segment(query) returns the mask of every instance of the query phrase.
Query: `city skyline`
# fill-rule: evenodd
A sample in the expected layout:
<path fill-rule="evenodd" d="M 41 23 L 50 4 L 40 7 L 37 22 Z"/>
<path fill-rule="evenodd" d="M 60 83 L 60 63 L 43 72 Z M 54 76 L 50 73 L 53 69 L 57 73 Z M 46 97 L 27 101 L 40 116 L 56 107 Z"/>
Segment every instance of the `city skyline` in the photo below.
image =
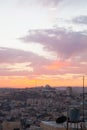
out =
<path fill-rule="evenodd" d="M 83 82 L 82 80 L 83 74 L 85 77 L 85 86 L 87 86 L 87 1 L 85 0 L 47 0 L 1 0 L 0 3 L 0 87 L 30 87 L 44 85 L 48 84 L 52 86 L 82 86 Z"/>

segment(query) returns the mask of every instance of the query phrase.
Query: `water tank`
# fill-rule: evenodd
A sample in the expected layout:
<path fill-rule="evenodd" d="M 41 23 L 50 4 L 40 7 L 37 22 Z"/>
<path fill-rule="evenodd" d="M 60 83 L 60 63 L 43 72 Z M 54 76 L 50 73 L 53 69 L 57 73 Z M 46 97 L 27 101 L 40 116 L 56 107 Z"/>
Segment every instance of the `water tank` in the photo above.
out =
<path fill-rule="evenodd" d="M 76 108 L 72 108 L 69 113 L 69 119 L 71 122 L 75 122 L 79 121 L 80 117 L 80 110 Z"/>

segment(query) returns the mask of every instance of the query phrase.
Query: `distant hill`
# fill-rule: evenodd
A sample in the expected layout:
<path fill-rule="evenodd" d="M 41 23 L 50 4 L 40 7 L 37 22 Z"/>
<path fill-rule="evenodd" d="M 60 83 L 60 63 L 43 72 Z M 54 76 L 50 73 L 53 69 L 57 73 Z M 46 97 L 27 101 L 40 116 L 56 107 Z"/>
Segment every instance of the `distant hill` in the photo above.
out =
<path fill-rule="evenodd" d="M 73 92 L 82 93 L 83 91 L 83 87 L 72 87 Z M 66 90 L 67 87 L 58 87 L 55 89 L 59 90 L 63 91 L 61 90 Z M 84 87 L 84 92 L 86 92 L 87 94 L 87 87 Z"/>

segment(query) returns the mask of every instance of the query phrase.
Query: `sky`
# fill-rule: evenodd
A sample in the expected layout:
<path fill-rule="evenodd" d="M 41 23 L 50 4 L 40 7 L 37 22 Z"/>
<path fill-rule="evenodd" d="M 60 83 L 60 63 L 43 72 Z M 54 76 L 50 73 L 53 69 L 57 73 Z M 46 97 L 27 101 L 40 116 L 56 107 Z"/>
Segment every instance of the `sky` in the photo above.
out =
<path fill-rule="evenodd" d="M 82 86 L 82 80 L 83 74 L 85 77 L 85 86 L 87 86 L 87 0 L 0 0 L 0 87 L 35 87 L 44 85 L 48 84 L 52 86 Z"/>

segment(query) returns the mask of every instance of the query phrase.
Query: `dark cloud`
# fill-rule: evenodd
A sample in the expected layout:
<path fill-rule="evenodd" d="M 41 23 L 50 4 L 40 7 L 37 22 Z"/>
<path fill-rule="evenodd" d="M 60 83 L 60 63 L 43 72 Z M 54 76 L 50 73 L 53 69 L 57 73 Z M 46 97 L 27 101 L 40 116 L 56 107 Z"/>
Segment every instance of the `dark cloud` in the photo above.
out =
<path fill-rule="evenodd" d="M 35 42 L 33 43 L 39 43 L 44 45 L 44 49 L 48 51 L 52 51 L 57 53 L 58 57 L 59 57 L 63 59 L 71 58 L 71 57 L 79 55 L 83 53 L 87 52 L 87 36 L 79 32 L 67 32 L 66 30 L 54 29 L 50 29 L 46 30 L 32 30 L 28 32 L 30 33 L 26 36 L 20 39 L 24 42 L 27 43 Z"/>
<path fill-rule="evenodd" d="M 75 18 L 71 21 L 77 24 L 82 24 L 87 25 L 87 16 L 80 16 Z"/>

